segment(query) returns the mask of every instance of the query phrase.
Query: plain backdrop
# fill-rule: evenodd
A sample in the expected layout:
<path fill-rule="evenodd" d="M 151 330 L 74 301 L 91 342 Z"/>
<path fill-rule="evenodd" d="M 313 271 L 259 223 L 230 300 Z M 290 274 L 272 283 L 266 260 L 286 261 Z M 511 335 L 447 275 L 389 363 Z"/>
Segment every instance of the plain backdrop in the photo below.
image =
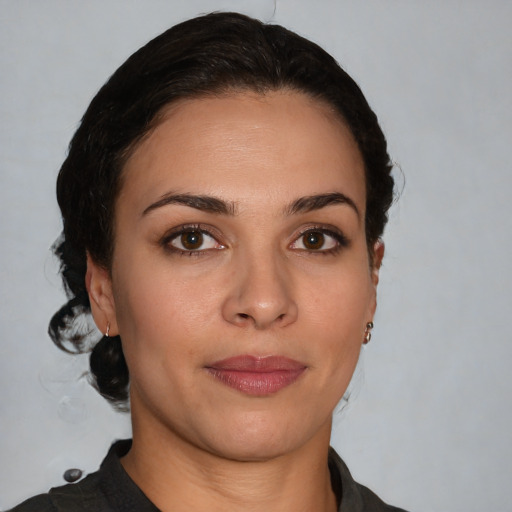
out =
<path fill-rule="evenodd" d="M 138 47 L 168 27 L 191 16 L 214 10 L 236 10 L 285 25 L 326 47 L 356 79 L 379 116 L 390 147 L 402 196 L 392 210 L 373 338 L 363 352 L 348 405 L 336 417 L 332 442 L 347 462 L 356 479 L 372 488 L 385 500 L 416 512 L 511 511 L 510 482 L 512 476 L 511 337 L 510 333 L 512 228 L 511 189 L 512 3 L 505 0 L 384 1 L 304 0 L 143 0 L 0 0 L 0 495 L 1 511 L 27 497 L 62 483 L 62 472 L 73 466 L 88 472 L 95 470 L 113 439 L 130 436 L 128 417 L 113 412 L 86 382 L 87 360 L 66 355 L 53 346 L 46 334 L 48 320 L 64 299 L 50 247 L 61 228 L 54 193 L 54 182 L 68 143 L 90 99 L 109 75 Z"/>

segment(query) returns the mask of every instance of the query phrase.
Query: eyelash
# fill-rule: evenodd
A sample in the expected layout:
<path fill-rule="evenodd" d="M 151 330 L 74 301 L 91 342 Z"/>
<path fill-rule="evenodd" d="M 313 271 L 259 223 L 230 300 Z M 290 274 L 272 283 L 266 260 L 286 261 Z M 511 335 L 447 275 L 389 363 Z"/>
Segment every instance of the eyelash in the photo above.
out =
<path fill-rule="evenodd" d="M 194 224 L 192 225 L 183 225 L 173 229 L 164 236 L 160 243 L 168 252 L 178 255 L 195 257 L 202 256 L 212 250 L 220 250 L 226 247 L 218 241 L 218 236 L 213 234 L 211 228 L 205 226 L 200 224 Z M 288 247 L 292 247 L 309 234 L 313 234 L 318 233 L 324 236 L 328 236 L 334 240 L 335 246 L 328 249 L 318 249 L 318 250 L 303 248 L 294 248 L 298 251 L 305 252 L 316 255 L 329 255 L 336 254 L 341 250 L 349 246 L 349 241 L 344 234 L 339 231 L 320 226 L 309 226 L 298 234 L 293 241 Z M 213 239 L 220 247 L 212 248 L 191 250 L 181 249 L 172 245 L 172 242 L 186 233 L 200 233 Z"/>
<path fill-rule="evenodd" d="M 187 233 L 201 233 L 202 235 L 206 235 L 216 241 L 216 243 L 220 246 L 214 250 L 222 250 L 225 246 L 219 242 L 216 235 L 212 234 L 211 229 L 200 224 L 194 224 L 190 225 L 183 225 L 173 229 L 163 237 L 160 243 L 168 252 L 181 256 L 192 256 L 197 257 L 203 255 L 214 248 L 191 250 L 181 249 L 172 245 L 172 242 L 181 236 Z"/>
<path fill-rule="evenodd" d="M 297 250 L 307 252 L 314 255 L 321 255 L 325 256 L 339 253 L 343 249 L 349 247 L 349 241 L 341 231 L 327 228 L 323 226 L 309 226 L 299 233 L 299 234 L 291 245 L 295 244 L 309 234 L 318 233 L 332 238 L 336 244 L 334 247 L 327 249 L 321 249 L 315 250 L 304 248 L 305 249 L 297 248 Z"/>

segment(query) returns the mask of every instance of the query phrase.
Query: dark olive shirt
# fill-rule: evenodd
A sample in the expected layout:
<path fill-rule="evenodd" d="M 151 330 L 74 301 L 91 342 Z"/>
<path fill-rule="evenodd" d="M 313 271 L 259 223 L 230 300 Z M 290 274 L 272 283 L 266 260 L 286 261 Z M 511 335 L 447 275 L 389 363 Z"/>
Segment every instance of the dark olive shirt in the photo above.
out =
<path fill-rule="evenodd" d="M 11 512 L 159 512 L 157 509 L 131 479 L 125 471 L 120 462 L 120 458 L 128 452 L 131 446 L 131 440 L 117 442 L 113 445 L 98 471 L 91 474 L 78 483 L 52 488 L 47 494 L 39 495 L 29 499 L 11 510 Z M 331 475 L 331 482 L 339 504 L 339 511 L 348 512 L 406 512 L 402 510 L 385 504 L 371 491 L 353 480 L 348 469 L 336 452 L 331 448 L 329 455 L 329 467 Z"/>

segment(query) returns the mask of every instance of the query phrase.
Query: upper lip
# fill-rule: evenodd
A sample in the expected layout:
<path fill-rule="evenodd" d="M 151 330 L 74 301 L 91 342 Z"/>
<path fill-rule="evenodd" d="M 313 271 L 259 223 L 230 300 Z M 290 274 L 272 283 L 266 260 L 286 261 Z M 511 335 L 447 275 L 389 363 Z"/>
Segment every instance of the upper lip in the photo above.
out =
<path fill-rule="evenodd" d="M 295 360 L 282 356 L 264 356 L 240 355 L 220 360 L 206 366 L 208 368 L 223 371 L 235 371 L 261 373 L 267 373 L 279 371 L 295 371 L 303 369 L 307 366 Z"/>

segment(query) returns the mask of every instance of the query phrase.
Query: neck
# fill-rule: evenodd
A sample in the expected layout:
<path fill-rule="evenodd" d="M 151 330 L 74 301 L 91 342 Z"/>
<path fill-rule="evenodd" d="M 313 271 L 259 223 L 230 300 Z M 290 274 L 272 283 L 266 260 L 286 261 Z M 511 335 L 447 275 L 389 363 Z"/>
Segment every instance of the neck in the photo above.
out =
<path fill-rule="evenodd" d="M 145 429 L 135 421 L 133 431 L 133 449 L 121 460 L 125 470 L 151 501 L 163 512 L 201 511 L 218 512 L 229 510 L 241 510 L 249 512 L 271 512 L 284 510 L 330 512 L 337 510 L 335 497 L 331 487 L 330 476 L 327 463 L 331 422 L 315 437 L 292 452 L 276 456 L 265 460 L 251 461 L 230 460 L 190 444 L 164 427 L 158 436 L 154 429 Z"/>

